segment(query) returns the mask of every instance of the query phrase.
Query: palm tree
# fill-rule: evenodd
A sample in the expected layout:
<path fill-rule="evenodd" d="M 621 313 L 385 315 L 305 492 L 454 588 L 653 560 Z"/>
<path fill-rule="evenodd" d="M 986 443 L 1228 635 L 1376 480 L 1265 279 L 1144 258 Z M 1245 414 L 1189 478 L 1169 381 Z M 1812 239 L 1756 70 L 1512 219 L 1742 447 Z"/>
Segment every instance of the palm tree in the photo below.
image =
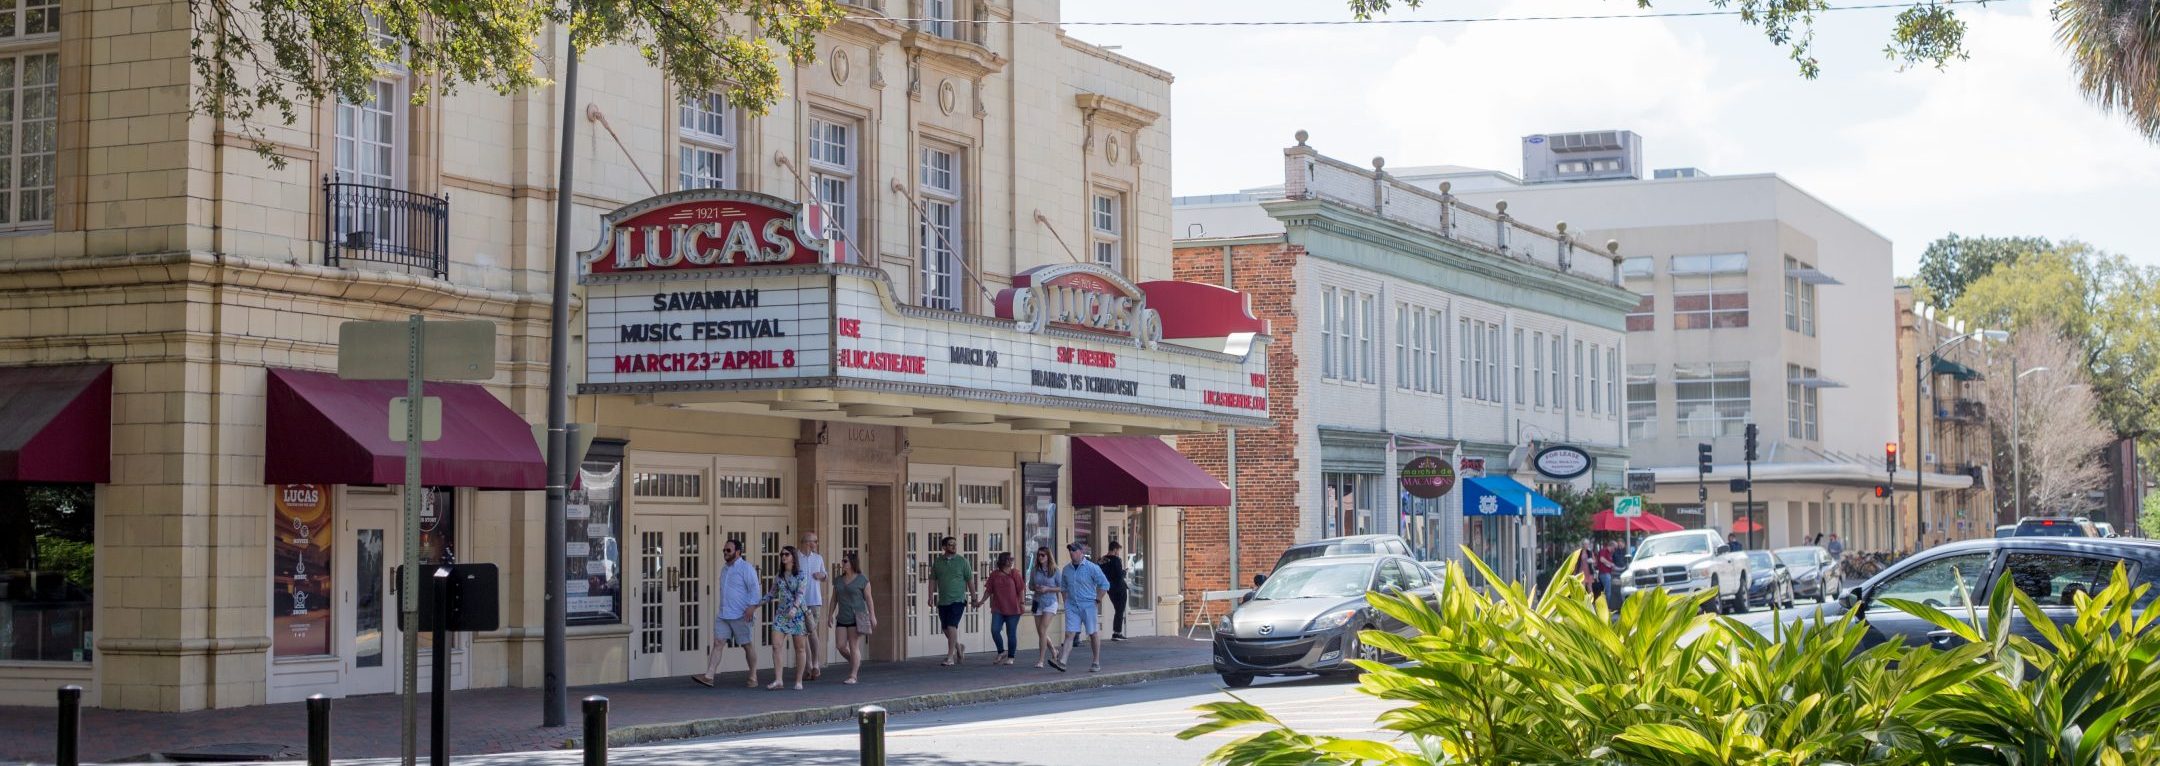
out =
<path fill-rule="evenodd" d="M 2155 0 L 2057 0 L 2050 15 L 2058 22 L 2057 39 L 2069 52 L 2082 91 L 2103 110 L 2122 113 L 2147 137 L 2160 141 L 2160 3 Z"/>

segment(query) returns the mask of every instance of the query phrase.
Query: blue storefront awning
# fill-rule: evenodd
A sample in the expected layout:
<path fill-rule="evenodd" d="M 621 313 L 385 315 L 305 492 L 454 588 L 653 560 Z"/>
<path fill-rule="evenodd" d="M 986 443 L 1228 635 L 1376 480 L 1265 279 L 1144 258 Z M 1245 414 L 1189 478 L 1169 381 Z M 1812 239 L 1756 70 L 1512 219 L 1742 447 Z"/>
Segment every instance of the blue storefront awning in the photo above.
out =
<path fill-rule="evenodd" d="M 1530 507 L 1530 514 L 1537 516 L 1561 516 L 1562 510 L 1557 503 L 1515 480 L 1505 477 L 1474 477 L 1464 481 L 1463 510 L 1464 516 L 1523 516 L 1526 502 Z"/>

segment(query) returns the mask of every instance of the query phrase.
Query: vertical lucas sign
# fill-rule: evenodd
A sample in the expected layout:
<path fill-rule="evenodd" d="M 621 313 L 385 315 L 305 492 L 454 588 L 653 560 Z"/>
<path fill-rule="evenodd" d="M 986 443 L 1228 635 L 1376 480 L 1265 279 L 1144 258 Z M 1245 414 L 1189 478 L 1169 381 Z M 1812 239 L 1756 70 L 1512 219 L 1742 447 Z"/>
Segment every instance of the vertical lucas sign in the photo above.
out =
<path fill-rule="evenodd" d="M 332 613 L 331 543 L 333 514 L 329 486 L 310 484 L 273 485 L 275 556 L 272 600 L 274 656 L 282 657 L 332 655 Z"/>

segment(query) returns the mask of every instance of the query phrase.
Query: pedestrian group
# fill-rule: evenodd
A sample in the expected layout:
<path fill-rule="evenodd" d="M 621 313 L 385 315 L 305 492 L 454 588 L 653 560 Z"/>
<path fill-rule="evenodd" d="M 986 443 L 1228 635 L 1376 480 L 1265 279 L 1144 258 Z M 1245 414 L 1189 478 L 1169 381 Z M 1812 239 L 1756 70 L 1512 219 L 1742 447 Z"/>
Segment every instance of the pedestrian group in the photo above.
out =
<path fill-rule="evenodd" d="M 691 677 L 697 684 L 712 687 L 729 648 L 741 647 L 748 669 L 747 688 L 759 688 L 761 675 L 756 651 L 758 616 L 763 609 L 773 636 L 769 650 L 774 674 L 766 690 L 803 689 L 804 682 L 819 680 L 824 664 L 823 635 L 830 630 L 837 654 L 849 664 L 844 684 L 857 685 L 867 638 L 877 631 L 876 600 L 857 553 L 842 554 L 838 575 L 829 575 L 816 533 L 806 533 L 800 547 L 786 546 L 780 552 L 769 595 L 737 539 L 723 541 L 719 593 L 705 673 Z M 978 591 L 978 578 L 969 559 L 959 554 L 954 537 L 943 537 L 939 554 L 930 562 L 929 605 L 935 608 L 948 647 L 941 666 L 960 666 L 964 657 L 960 626 L 968 610 L 989 607 L 995 654 L 992 665 L 1014 665 L 1018 652 L 1018 627 L 1024 615 L 1033 615 L 1039 642 L 1037 667 L 1065 671 L 1084 636 L 1090 649 L 1090 672 L 1101 671 L 1101 601 L 1111 601 L 1111 641 L 1125 641 L 1127 575 L 1120 544 L 1113 540 L 1100 560 L 1089 558 L 1084 543 L 1067 544 L 1068 563 L 1058 566 L 1049 547 L 1038 547 L 1024 573 L 1010 552 L 1000 553 Z M 787 665 L 796 668 L 792 685 L 785 680 Z M 829 604 L 824 589 L 832 587 Z"/>

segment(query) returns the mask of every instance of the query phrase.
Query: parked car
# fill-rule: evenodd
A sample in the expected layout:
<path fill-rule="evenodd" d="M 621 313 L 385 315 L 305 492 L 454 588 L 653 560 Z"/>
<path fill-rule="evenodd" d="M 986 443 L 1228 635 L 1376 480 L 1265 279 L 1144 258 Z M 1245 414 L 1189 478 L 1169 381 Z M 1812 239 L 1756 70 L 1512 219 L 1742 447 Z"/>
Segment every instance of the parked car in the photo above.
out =
<path fill-rule="evenodd" d="M 1893 640 L 1948 649 L 1958 643 L 1954 635 L 1884 602 L 1895 597 L 1934 606 L 1962 620 L 1976 614 L 1985 617 L 1993 588 L 2004 572 L 2057 624 L 2074 622 L 2076 593 L 2095 592 L 2107 586 L 2119 564 L 2136 581 L 2157 586 L 2137 603 L 2141 612 L 2160 591 L 2160 542 L 2126 538 L 2020 536 L 1957 542 L 1931 548 L 1904 559 L 1842 594 L 1836 602 L 1772 616 L 1765 614 L 1741 618 L 1742 623 L 1768 634 L 1774 621 L 1788 624 L 1820 615 L 1827 621 L 1856 610 L 1869 629 L 1862 648 Z M 2044 639 L 2020 617 L 2012 630 L 2037 642 Z"/>
<path fill-rule="evenodd" d="M 2008 524 L 2004 525 L 1998 525 L 1995 529 L 1995 538 L 2002 538 L 2014 536 L 2018 528 L 2018 524 Z"/>
<path fill-rule="evenodd" d="M 1751 550 L 1745 552 L 1748 562 L 1748 605 L 1760 605 L 1768 607 L 1790 609 L 1794 604 L 1794 588 L 1789 567 L 1773 552 L 1766 550 Z"/>
<path fill-rule="evenodd" d="M 1622 598 L 1642 591 L 1660 589 L 1679 594 L 1693 594 L 1708 590 L 1716 592 L 1712 604 L 1720 613 L 1747 612 L 1748 566 L 1746 554 L 1729 550 L 1725 540 L 1714 530 L 1686 530 L 1649 536 L 1639 544 L 1627 569 L 1622 573 Z"/>
<path fill-rule="evenodd" d="M 1445 561 L 1425 561 L 1420 563 L 1437 587 L 1441 583 L 1445 582 L 1449 563 Z"/>
<path fill-rule="evenodd" d="M 1379 650 L 1358 640 L 1358 632 L 1370 629 L 1409 635 L 1409 626 L 1371 607 L 1366 598 L 1369 593 L 1412 593 L 1434 602 L 1436 586 L 1426 568 L 1411 558 L 1389 555 L 1317 557 L 1285 564 L 1270 576 L 1251 598 L 1217 623 L 1213 645 L 1213 667 L 1226 685 L 1236 689 L 1251 685 L 1255 677 L 1357 672 L 1353 659 L 1383 660 Z"/>
<path fill-rule="evenodd" d="M 1812 598 L 1818 603 L 1825 603 L 1836 598 L 1842 591 L 1842 580 L 1840 563 L 1824 548 L 1817 546 L 1802 546 L 1777 550 L 1776 554 L 1789 568 L 1794 596 Z"/>
<path fill-rule="evenodd" d="M 2021 519 L 2013 536 L 2018 537 L 2032 536 L 2051 537 L 2087 537 L 2096 538 L 2103 537 L 2090 520 L 2084 517 L 2031 517 Z"/>
<path fill-rule="evenodd" d="M 1329 556 L 1385 555 L 1411 556 L 1408 544 L 1398 535 L 1379 534 L 1336 537 L 1295 545 L 1285 551 L 1278 559 L 1274 569 L 1279 569 L 1290 563 L 1307 559 Z"/>

